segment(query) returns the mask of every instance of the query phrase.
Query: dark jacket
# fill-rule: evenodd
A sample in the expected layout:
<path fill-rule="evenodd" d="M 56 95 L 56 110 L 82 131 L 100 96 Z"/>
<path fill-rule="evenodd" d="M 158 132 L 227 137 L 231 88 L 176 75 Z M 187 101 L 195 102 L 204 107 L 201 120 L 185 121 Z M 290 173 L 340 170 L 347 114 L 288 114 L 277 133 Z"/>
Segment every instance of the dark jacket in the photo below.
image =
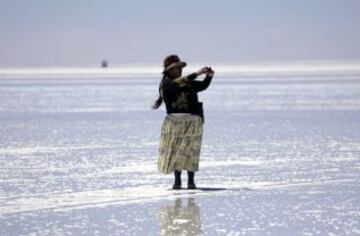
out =
<path fill-rule="evenodd" d="M 197 75 L 196 73 L 192 73 L 192 74 L 175 79 L 172 79 L 165 76 L 160 87 L 160 92 L 166 106 L 167 113 L 189 113 L 201 116 L 204 123 L 204 117 L 202 103 L 198 101 L 198 97 L 197 93 L 207 89 L 211 82 L 212 77 L 208 76 L 207 75 L 203 81 L 196 81 Z"/>

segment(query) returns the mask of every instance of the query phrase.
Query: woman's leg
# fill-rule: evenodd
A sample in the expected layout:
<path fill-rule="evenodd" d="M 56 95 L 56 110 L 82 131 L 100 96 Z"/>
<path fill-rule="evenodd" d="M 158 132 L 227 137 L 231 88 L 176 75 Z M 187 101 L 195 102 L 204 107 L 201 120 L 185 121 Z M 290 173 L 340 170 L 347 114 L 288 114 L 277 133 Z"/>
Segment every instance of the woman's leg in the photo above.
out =
<path fill-rule="evenodd" d="M 188 188 L 191 189 L 196 189 L 196 186 L 194 182 L 194 178 L 195 172 L 189 171 L 188 172 Z"/>
<path fill-rule="evenodd" d="M 173 189 L 181 189 L 181 171 L 175 170 L 174 169 L 175 182 L 173 186 Z"/>

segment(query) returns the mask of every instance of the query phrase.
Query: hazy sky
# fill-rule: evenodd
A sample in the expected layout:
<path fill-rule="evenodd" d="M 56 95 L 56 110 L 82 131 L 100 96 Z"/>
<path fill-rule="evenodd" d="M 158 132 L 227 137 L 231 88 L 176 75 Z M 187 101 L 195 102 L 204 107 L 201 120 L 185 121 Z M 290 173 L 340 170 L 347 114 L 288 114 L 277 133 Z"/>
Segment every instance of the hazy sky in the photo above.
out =
<path fill-rule="evenodd" d="M 278 60 L 360 59 L 360 0 L 206 0 L 180 0 L 176 1 L 166 0 L 97 0 L 0 0 L 0 67 L 17 66 L 88 66 L 99 65 L 102 59 L 109 59 L 110 65 L 129 64 L 161 64 L 164 57 L 170 53 L 177 53 L 188 62 L 243 62 Z"/>

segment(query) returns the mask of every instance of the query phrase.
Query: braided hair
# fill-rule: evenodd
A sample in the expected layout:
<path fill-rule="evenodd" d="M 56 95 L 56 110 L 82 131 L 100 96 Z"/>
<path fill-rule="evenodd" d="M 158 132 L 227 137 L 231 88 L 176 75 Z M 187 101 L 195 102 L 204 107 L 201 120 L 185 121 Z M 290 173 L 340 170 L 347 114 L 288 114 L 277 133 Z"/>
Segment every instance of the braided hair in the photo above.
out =
<path fill-rule="evenodd" d="M 159 95 L 157 99 L 154 104 L 153 103 L 152 109 L 158 109 L 161 105 L 163 101 L 162 94 L 162 85 L 163 81 L 166 77 L 166 72 L 163 72 L 163 76 L 159 84 L 159 90 L 158 88 L 159 94 Z"/>
<path fill-rule="evenodd" d="M 158 109 L 161 105 L 163 101 L 162 94 L 162 84 L 164 80 L 168 75 L 168 71 L 167 73 L 166 68 L 167 67 L 173 63 L 175 62 L 179 62 L 180 60 L 180 59 L 177 54 L 172 54 L 168 56 L 164 59 L 163 65 L 164 69 L 162 73 L 163 75 L 163 76 L 160 82 L 159 87 L 159 94 L 158 98 L 155 102 L 152 107 L 154 109 Z"/>

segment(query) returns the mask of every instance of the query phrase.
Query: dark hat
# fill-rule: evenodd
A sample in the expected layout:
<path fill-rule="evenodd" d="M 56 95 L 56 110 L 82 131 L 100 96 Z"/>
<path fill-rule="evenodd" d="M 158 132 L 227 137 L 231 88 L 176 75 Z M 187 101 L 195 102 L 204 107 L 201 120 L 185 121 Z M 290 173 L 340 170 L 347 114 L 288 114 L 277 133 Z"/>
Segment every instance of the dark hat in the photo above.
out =
<path fill-rule="evenodd" d="M 172 54 L 168 56 L 164 59 L 163 67 L 164 65 L 164 71 L 165 71 L 171 68 L 176 67 L 184 67 L 186 66 L 186 62 L 180 60 L 180 59 L 177 54 Z"/>

